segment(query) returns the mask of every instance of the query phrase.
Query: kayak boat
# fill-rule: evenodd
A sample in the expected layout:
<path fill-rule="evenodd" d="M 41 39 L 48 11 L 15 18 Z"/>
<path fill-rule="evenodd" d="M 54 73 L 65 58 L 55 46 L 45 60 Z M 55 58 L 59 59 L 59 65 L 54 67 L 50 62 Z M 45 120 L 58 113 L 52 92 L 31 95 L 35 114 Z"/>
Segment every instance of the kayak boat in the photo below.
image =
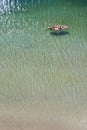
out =
<path fill-rule="evenodd" d="M 56 25 L 52 26 L 49 26 L 48 29 L 51 30 L 58 31 L 68 29 L 68 26 L 64 25 Z"/>

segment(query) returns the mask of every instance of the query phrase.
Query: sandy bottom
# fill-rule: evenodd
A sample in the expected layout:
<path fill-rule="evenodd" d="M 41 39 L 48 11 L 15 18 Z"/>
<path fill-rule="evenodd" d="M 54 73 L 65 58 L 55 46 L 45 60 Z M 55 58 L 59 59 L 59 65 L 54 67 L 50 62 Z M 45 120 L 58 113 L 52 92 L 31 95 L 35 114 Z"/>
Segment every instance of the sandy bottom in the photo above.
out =
<path fill-rule="evenodd" d="M 87 130 L 87 112 L 77 109 L 73 110 L 72 107 L 70 108 L 63 106 L 65 105 L 57 106 L 50 105 L 48 106 L 40 105 L 40 107 L 36 106 L 30 106 L 26 108 L 22 107 L 6 108 L 7 107 L 0 108 L 0 130 Z"/>

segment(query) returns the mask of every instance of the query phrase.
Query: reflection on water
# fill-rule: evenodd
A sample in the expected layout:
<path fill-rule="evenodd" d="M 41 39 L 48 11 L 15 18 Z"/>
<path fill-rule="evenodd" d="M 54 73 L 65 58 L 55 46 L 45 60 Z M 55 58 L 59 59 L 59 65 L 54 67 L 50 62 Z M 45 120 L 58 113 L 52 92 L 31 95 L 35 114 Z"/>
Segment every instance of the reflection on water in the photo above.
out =
<path fill-rule="evenodd" d="M 66 2 L 67 4 L 67 5 L 71 3 L 73 5 L 78 5 L 76 6 L 81 5 L 87 6 L 85 5 L 87 5 L 87 1 L 85 0 L 67 0 L 69 1 L 65 0 L 60 0 L 62 1 L 58 0 L 60 1 L 56 0 L 55 1 L 55 2 L 52 0 L 47 0 L 49 1 L 45 0 L 0 0 L 0 14 L 9 13 L 20 10 L 24 10 L 26 8 L 23 6 L 30 5 L 31 6 L 36 3 L 39 4 L 43 4 L 48 5 L 46 4 L 51 5 L 55 5 L 55 6 L 57 5 L 53 3 L 56 3 L 64 5 Z"/>
<path fill-rule="evenodd" d="M 23 5 L 32 4 L 35 2 L 40 3 L 40 0 L 34 0 L 36 1 L 32 0 L 0 0 L 0 14 L 6 13 L 10 13 L 14 11 L 20 10 L 24 10 L 24 9 Z"/>
<path fill-rule="evenodd" d="M 19 10 L 21 5 L 20 6 L 19 0 L 0 0 L 0 13 L 6 13 L 11 11 L 17 9 Z"/>

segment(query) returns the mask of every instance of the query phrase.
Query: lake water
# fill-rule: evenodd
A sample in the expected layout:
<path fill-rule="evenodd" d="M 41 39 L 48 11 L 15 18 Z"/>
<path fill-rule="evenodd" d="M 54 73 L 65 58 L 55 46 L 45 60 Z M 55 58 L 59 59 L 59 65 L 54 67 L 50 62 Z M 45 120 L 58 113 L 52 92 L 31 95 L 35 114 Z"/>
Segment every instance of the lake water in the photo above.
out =
<path fill-rule="evenodd" d="M 79 116 L 84 114 L 83 118 L 87 117 L 87 56 L 87 4 L 86 0 L 76 0 L 78 1 L 72 0 L 28 0 L 20 1 L 22 0 L 13 1 L 6 0 L 0 1 L 0 104 L 3 109 L 6 115 L 7 109 L 13 108 L 16 109 L 19 107 L 24 108 L 24 112 L 28 108 L 34 109 L 36 105 L 38 109 L 44 108 L 44 115 L 48 109 L 53 111 L 55 116 L 59 113 L 66 113 L 70 112 L 70 115 L 73 115 L 71 111 L 77 112 Z M 51 32 L 46 28 L 50 25 L 55 25 L 60 24 L 68 25 L 69 29 L 63 32 L 59 33 Z M 66 114 L 64 114 L 63 117 L 66 118 Z"/>

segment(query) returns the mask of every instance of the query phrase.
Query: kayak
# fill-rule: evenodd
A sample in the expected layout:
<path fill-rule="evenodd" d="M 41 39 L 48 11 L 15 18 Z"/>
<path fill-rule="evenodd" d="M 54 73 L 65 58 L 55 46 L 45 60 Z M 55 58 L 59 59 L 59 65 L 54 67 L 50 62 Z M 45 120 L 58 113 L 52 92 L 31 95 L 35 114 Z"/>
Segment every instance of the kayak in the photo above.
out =
<path fill-rule="evenodd" d="M 49 26 L 48 29 L 51 30 L 58 31 L 68 29 L 68 26 L 64 25 L 56 25 L 52 26 Z"/>

